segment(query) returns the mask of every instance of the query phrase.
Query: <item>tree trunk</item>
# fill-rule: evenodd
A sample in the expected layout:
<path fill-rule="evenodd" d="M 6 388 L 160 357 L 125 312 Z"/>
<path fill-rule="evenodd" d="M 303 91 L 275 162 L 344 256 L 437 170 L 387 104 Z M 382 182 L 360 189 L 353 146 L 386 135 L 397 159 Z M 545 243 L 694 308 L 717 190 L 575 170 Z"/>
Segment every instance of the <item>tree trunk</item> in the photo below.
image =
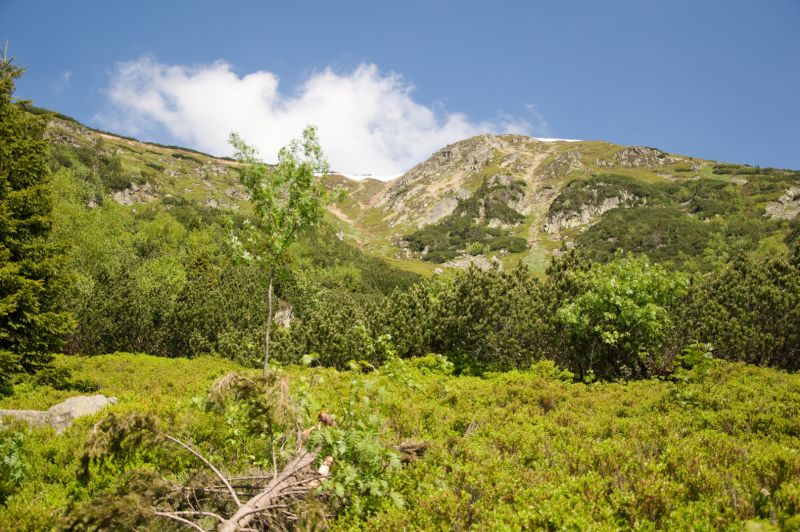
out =
<path fill-rule="evenodd" d="M 273 267 L 270 271 L 269 279 L 268 298 L 268 317 L 265 329 L 265 352 L 263 372 L 264 377 L 266 377 L 269 369 L 270 339 L 271 326 L 273 315 L 273 284 L 275 273 L 275 268 Z"/>

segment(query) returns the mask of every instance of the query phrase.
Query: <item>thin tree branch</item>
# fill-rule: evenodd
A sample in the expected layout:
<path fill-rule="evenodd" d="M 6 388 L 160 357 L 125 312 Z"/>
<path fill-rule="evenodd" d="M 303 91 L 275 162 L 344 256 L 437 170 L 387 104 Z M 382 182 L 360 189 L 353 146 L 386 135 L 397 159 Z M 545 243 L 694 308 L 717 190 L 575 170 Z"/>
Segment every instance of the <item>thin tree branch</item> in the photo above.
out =
<path fill-rule="evenodd" d="M 276 504 L 273 505 L 262 507 L 248 511 L 244 513 L 240 514 L 239 519 L 244 518 L 244 517 L 263 512 L 275 509 L 284 509 L 288 507 L 284 504 Z"/>
<path fill-rule="evenodd" d="M 234 490 L 224 475 L 208 460 L 190 446 L 170 435 L 159 431 L 159 434 L 166 438 L 170 441 L 180 446 L 192 454 L 204 463 L 221 481 L 224 484 L 232 498 L 237 505 L 237 507 L 241 507 L 242 504 Z"/>
<path fill-rule="evenodd" d="M 195 523 L 189 520 L 173 514 L 174 513 L 155 511 L 154 512 L 155 515 L 175 520 L 183 524 L 201 532 L 207 532 L 206 530 Z"/>
<path fill-rule="evenodd" d="M 199 515 L 213 517 L 221 522 L 224 522 L 224 519 L 216 513 L 203 511 L 175 511 L 168 513 L 175 515 Z"/>

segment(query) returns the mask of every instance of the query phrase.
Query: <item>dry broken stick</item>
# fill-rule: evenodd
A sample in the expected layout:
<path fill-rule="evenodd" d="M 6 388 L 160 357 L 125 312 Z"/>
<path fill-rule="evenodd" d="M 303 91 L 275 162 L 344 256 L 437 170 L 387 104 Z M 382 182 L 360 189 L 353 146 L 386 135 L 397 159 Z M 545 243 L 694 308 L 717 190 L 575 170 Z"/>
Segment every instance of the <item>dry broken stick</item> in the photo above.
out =
<path fill-rule="evenodd" d="M 290 503 L 301 499 L 318 486 L 329 476 L 333 459 L 330 455 L 323 459 L 318 467 L 315 467 L 320 449 L 310 450 L 301 447 L 293 459 L 287 463 L 281 471 L 273 475 L 266 485 L 244 502 L 233 482 L 217 469 L 214 465 L 191 446 L 168 434 L 158 433 L 164 438 L 178 445 L 196 457 L 219 479 L 236 508 L 232 515 L 225 517 L 214 512 L 203 510 L 184 510 L 180 511 L 154 510 L 155 515 L 173 520 L 196 530 L 206 530 L 192 519 L 213 517 L 218 523 L 217 530 L 228 532 L 248 529 L 255 519 L 274 513 L 281 513 L 285 518 L 294 519 L 295 517 L 291 512 Z M 334 425 L 333 419 L 321 412 L 319 425 L 309 430 L 313 430 L 323 424 Z M 270 477 L 250 477 L 255 480 L 262 480 Z M 252 486 L 245 486 L 252 492 Z"/>
<path fill-rule="evenodd" d="M 220 532 L 231 532 L 248 527 L 257 514 L 270 511 L 287 498 L 294 498 L 304 495 L 318 486 L 329 475 L 332 457 L 325 458 L 319 468 L 314 469 L 313 465 L 317 458 L 317 451 L 304 451 L 297 455 L 292 461 L 287 464 L 281 472 L 270 481 L 266 488 L 238 508 L 237 512 L 219 526 Z"/>

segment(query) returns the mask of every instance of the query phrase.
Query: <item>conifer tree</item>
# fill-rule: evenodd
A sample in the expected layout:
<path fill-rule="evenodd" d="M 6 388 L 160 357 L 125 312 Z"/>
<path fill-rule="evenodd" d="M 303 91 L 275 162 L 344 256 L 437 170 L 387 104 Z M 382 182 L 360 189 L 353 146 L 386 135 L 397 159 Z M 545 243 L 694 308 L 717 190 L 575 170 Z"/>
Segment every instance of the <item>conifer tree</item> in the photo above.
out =
<path fill-rule="evenodd" d="M 9 393 L 13 373 L 23 371 L 32 373 L 49 364 L 53 352 L 73 327 L 74 317 L 58 308 L 58 294 L 63 282 L 60 272 L 61 256 L 57 248 L 49 239 L 52 222 L 52 205 L 48 183 L 49 172 L 44 135 L 46 120 L 25 111 L 24 103 L 13 99 L 15 81 L 23 72 L 4 52 L 0 64 L 0 394 Z"/>

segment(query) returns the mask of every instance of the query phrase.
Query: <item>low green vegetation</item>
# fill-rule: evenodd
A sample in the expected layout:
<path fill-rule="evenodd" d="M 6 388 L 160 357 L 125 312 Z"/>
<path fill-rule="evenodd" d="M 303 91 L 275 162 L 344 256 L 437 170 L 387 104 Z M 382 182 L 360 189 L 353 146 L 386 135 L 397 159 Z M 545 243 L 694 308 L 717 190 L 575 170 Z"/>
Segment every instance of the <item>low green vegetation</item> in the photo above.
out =
<path fill-rule="evenodd" d="M 390 334 L 399 357 L 416 357 L 432 352 L 442 354 L 456 364 L 457 372 L 469 374 L 524 368 L 540 360 L 552 360 L 582 378 L 608 379 L 670 375 L 683 348 L 695 342 L 711 342 L 718 357 L 796 370 L 800 331 L 797 309 L 800 305 L 800 250 L 791 255 L 760 259 L 740 255 L 716 271 L 687 274 L 650 261 L 644 256 L 619 255 L 610 263 L 594 262 L 581 253 L 568 253 L 551 265 L 544 280 L 522 267 L 510 272 L 472 268 L 445 276 L 437 276 L 375 299 L 318 291 L 288 329 L 280 329 L 276 349 L 278 358 L 286 362 L 298 362 L 304 353 L 318 353 L 321 363 L 345 369 L 350 359 L 365 359 L 375 366 L 386 362 L 386 351 L 375 346 L 380 335 Z"/>
<path fill-rule="evenodd" d="M 77 177 L 74 169 L 60 169 L 53 178 L 56 195 L 54 235 L 68 250 L 65 265 L 74 283 L 60 296 L 77 318 L 78 326 L 66 345 L 69 352 L 95 354 L 119 351 L 145 352 L 167 356 L 195 356 L 214 353 L 248 364 L 263 357 L 263 335 L 267 306 L 269 280 L 258 265 L 241 259 L 230 237 L 244 227 L 244 217 L 236 212 L 227 213 L 185 201 L 169 200 L 164 204 L 139 205 L 135 210 L 105 199 L 96 208 L 86 208 L 87 198 L 93 197 L 86 184 Z M 276 271 L 276 297 L 296 305 L 295 315 L 302 310 L 302 298 L 311 288 L 336 292 L 378 295 L 412 284 L 418 276 L 392 268 L 381 260 L 367 256 L 337 238 L 333 229 L 326 227 L 300 240 L 287 263 Z"/>
<path fill-rule="evenodd" d="M 772 235 L 786 235 L 786 242 L 793 242 L 791 235 L 792 222 L 771 219 L 763 214 L 766 203 L 777 200 L 783 191 L 800 183 L 798 172 L 752 169 L 746 183 L 735 184 L 728 179 L 700 177 L 693 179 L 653 182 L 646 182 L 622 175 L 604 174 L 573 180 L 564 187 L 549 208 L 548 217 L 553 218 L 579 212 L 584 205 L 596 208 L 612 198 L 618 200 L 620 207 L 610 209 L 574 237 L 575 246 L 591 254 L 596 260 L 609 261 L 620 250 L 646 254 L 654 261 L 669 263 L 677 267 L 708 269 L 715 266 L 708 261 L 715 256 L 757 250 L 763 240 Z"/>
<path fill-rule="evenodd" d="M 374 440 L 388 447 L 405 442 L 425 443 L 425 450 L 377 473 L 367 473 L 357 462 L 350 471 L 369 475 L 384 496 L 372 499 L 352 496 L 359 491 L 350 480 L 344 498 L 333 495 L 339 518 L 327 521 L 328 528 L 489 529 L 739 529 L 745 525 L 793 529 L 800 513 L 800 460 L 796 451 L 800 442 L 798 377 L 785 372 L 689 356 L 673 379 L 597 384 L 574 383 L 571 376 L 550 363 L 538 363 L 530 369 L 472 377 L 448 375 L 452 368 L 433 356 L 392 363 L 376 371 L 291 367 L 284 370 L 296 398 L 308 397 L 338 420 L 344 420 L 352 397 L 363 403 L 381 427 Z M 7 529 L 43 529 L 53 526 L 170 529 L 170 523 L 151 514 L 159 476 L 181 485 L 203 468 L 174 446 L 131 445 L 126 452 L 92 464 L 84 477 L 81 462 L 93 424 L 109 413 L 121 420 L 134 413 L 151 414 L 172 433 L 188 439 L 231 473 L 244 472 L 269 453 L 260 437 L 248 429 L 248 418 L 241 410 L 211 408 L 210 384 L 237 367 L 221 359 L 172 360 L 142 355 L 119 354 L 88 358 L 58 357 L 55 364 L 71 369 L 76 377 L 95 380 L 101 393 L 121 398 L 111 411 L 78 421 L 60 437 L 47 428 L 11 427 L 0 432 L 1 447 L 11 459 L 3 462 L 5 503 L 0 507 L 0 527 Z M 0 406 L 45 407 L 69 394 L 49 388 L 24 385 L 17 397 L 0 401 Z M 300 510 L 304 520 L 321 526 L 319 511 L 311 507 Z M 390 455 L 371 456 L 392 464 Z"/>

